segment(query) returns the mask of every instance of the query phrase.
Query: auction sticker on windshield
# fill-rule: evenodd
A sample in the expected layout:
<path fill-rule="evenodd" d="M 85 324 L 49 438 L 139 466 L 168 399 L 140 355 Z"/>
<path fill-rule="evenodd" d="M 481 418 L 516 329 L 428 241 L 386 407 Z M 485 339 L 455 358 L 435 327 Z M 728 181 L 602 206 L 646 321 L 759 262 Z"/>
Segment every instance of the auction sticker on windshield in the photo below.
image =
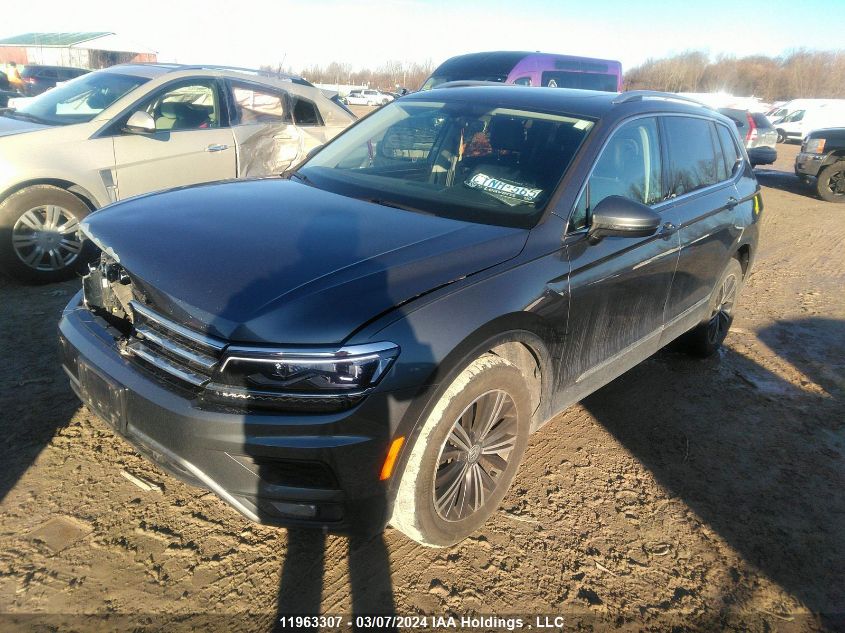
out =
<path fill-rule="evenodd" d="M 504 180 L 491 177 L 483 173 L 478 173 L 470 179 L 465 181 L 465 185 L 474 189 L 479 189 L 494 195 L 498 198 L 511 205 L 534 202 L 538 196 L 542 193 L 542 189 L 536 189 L 530 188 Z"/>

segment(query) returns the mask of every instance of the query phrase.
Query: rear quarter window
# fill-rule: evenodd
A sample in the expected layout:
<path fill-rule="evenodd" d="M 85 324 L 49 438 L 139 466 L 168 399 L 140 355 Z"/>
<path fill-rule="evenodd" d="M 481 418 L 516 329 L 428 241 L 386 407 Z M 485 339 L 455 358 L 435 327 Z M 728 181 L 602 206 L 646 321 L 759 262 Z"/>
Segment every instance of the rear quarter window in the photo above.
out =
<path fill-rule="evenodd" d="M 732 175 L 733 168 L 740 156 L 733 136 L 727 127 L 718 123 L 716 127 L 722 150 L 722 154 L 724 159 L 726 172 L 729 176 Z"/>
<path fill-rule="evenodd" d="M 294 124 L 302 126 L 319 126 L 323 124 L 322 120 L 315 104 L 303 98 L 294 95 L 293 100 L 293 112 Z"/>

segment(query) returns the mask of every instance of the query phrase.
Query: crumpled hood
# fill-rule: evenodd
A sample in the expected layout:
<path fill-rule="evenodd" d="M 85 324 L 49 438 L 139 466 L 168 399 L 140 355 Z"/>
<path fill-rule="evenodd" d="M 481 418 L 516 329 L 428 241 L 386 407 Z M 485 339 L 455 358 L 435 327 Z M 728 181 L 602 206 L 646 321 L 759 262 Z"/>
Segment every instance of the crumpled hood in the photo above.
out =
<path fill-rule="evenodd" d="M 0 116 L 0 137 L 26 132 L 45 129 L 52 127 L 25 120 L 17 119 L 6 116 Z"/>
<path fill-rule="evenodd" d="M 289 180 L 267 179 L 184 188 L 135 198 L 90 215 L 83 223 L 83 230 L 102 248 L 117 259 L 130 274 L 136 291 L 160 313 L 194 328 L 231 341 L 296 344 L 339 344 L 365 322 L 412 298 L 516 256 L 524 248 L 528 230 L 476 224 L 405 211 L 344 197 Z"/>

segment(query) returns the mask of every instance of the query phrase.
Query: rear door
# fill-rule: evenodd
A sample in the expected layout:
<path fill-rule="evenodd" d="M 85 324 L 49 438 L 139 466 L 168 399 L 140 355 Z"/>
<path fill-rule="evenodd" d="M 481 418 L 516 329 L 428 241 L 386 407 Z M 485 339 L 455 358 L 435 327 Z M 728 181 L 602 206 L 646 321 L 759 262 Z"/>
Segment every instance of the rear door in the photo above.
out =
<path fill-rule="evenodd" d="M 734 182 L 737 170 L 744 170 L 747 166 L 744 160 L 736 163 L 740 153 L 735 144 L 734 134 L 723 124 L 704 117 L 665 115 L 661 119 L 667 154 L 667 174 L 669 198 L 657 207 L 663 217 L 680 236 L 681 251 L 665 314 L 667 329 L 664 342 L 699 322 L 707 309 L 711 292 L 725 267 L 741 231 L 741 222 L 734 222 L 739 195 Z"/>
<path fill-rule="evenodd" d="M 318 108 L 314 102 L 302 96 L 294 94 L 291 96 L 292 110 L 292 117 L 296 131 L 300 133 L 302 141 L 299 154 L 294 160 L 295 162 L 302 159 L 311 150 L 324 144 L 344 128 L 335 129 L 336 126 L 327 126 Z"/>
<path fill-rule="evenodd" d="M 293 165 L 303 151 L 304 141 L 301 133 L 293 123 L 290 95 L 283 89 L 240 80 L 229 80 L 227 84 L 230 96 L 233 132 L 237 146 L 239 177 L 260 177 L 280 174 Z"/>
<path fill-rule="evenodd" d="M 236 174 L 236 158 L 232 132 L 229 127 L 217 81 L 212 78 L 196 78 L 171 83 L 157 91 L 142 104 L 134 109 L 148 112 L 154 118 L 157 132 L 150 134 L 135 134 L 123 132 L 114 137 L 115 171 L 120 199 L 148 192 L 180 186 L 234 178 Z"/>
<path fill-rule="evenodd" d="M 571 270 L 570 279 L 571 304 L 566 347 L 561 366 L 562 383 L 580 397 L 624 371 L 656 351 L 663 323 L 664 311 L 678 257 L 679 237 L 676 231 L 665 234 L 660 232 L 648 237 L 606 237 L 594 245 L 587 239 L 591 210 L 604 198 L 612 195 L 623 196 L 651 206 L 659 204 L 663 197 L 662 154 L 656 117 L 643 117 L 627 122 L 613 133 L 595 164 L 585 190 L 581 195 L 570 219 L 566 241 Z M 573 399 L 572 391 L 564 399 Z"/>

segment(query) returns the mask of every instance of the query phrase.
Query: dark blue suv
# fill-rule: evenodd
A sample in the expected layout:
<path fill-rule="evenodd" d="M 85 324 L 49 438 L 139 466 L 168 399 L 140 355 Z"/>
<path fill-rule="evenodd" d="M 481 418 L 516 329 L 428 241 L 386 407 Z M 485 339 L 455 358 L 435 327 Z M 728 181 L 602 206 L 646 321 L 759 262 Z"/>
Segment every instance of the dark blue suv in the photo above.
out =
<path fill-rule="evenodd" d="M 481 85 L 443 88 L 403 97 L 349 128 L 286 178 L 212 184 L 134 198 L 89 215 L 83 229 L 103 252 L 60 321 L 62 360 L 72 386 L 84 403 L 139 449 L 174 474 L 212 490 L 246 516 L 270 524 L 319 526 L 339 531 L 381 530 L 388 522 L 418 542 L 441 546 L 455 543 L 479 527 L 500 503 L 519 465 L 529 435 L 562 411 L 677 338 L 697 356 L 715 353 L 728 331 L 740 289 L 756 253 L 761 194 L 733 121 L 699 104 L 656 92 L 613 93 Z"/>

